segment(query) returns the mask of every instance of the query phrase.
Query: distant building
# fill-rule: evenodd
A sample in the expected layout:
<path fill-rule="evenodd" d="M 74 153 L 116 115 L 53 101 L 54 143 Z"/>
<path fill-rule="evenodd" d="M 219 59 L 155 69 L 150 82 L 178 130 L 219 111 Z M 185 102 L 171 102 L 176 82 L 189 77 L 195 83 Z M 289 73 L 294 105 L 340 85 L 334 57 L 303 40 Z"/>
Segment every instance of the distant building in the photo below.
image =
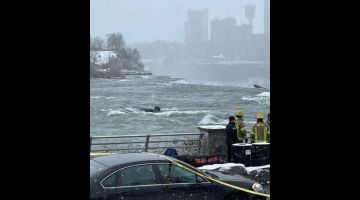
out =
<path fill-rule="evenodd" d="M 188 13 L 187 20 L 185 23 L 185 43 L 188 44 L 200 44 L 207 43 L 208 41 L 208 12 L 207 8 L 202 10 L 188 10 Z"/>
<path fill-rule="evenodd" d="M 244 57 L 248 58 L 247 59 L 247 60 L 251 60 L 264 61 L 264 58 L 266 61 L 266 52 L 267 54 L 265 42 L 266 38 L 264 34 L 253 34 L 249 40 L 248 43 Z"/>
<path fill-rule="evenodd" d="M 265 59 L 268 63 L 270 59 L 270 0 L 264 0 L 264 26 L 265 44 Z"/>
<path fill-rule="evenodd" d="M 195 57 L 204 57 L 206 54 L 205 50 L 206 51 L 208 40 L 208 12 L 207 8 L 202 10 L 188 10 L 187 16 L 187 20 L 185 23 L 185 43 L 186 53 L 188 56 Z"/>
<path fill-rule="evenodd" d="M 255 12 L 256 6 L 251 4 L 247 4 L 249 5 L 245 5 L 244 10 L 245 8 L 245 15 L 248 20 L 248 24 L 251 25 L 253 25 L 253 20 L 255 16 Z"/>
<path fill-rule="evenodd" d="M 205 60 L 209 58 L 216 61 L 230 59 L 267 61 L 269 54 L 269 34 L 267 35 L 269 23 L 265 19 L 264 25 L 264 34 L 253 34 L 253 20 L 255 17 L 256 6 L 252 4 L 248 4 L 244 6 L 245 15 L 249 22 L 238 26 L 235 17 L 229 17 L 221 19 L 216 18 L 210 21 L 210 27 L 208 27 L 208 9 L 196 10 L 188 10 L 187 15 L 187 19 L 185 23 L 185 54 L 188 58 L 201 59 Z M 269 0 L 265 0 L 265 18 L 269 12 L 268 7 Z M 210 30 L 210 38 L 208 36 Z"/>
<path fill-rule="evenodd" d="M 215 19 L 211 21 L 211 32 L 210 30 L 211 38 L 211 43 L 216 44 L 223 43 L 231 41 L 231 38 L 229 37 L 233 37 L 236 27 L 236 19 L 234 18 L 232 18 L 228 17 L 230 18 L 220 19 Z"/>
<path fill-rule="evenodd" d="M 252 33 L 252 26 L 247 24 L 244 24 L 236 26 L 230 37 L 232 41 L 237 42 L 243 42 L 247 40 L 251 37 Z"/>
<path fill-rule="evenodd" d="M 252 30 L 251 25 L 245 24 L 241 25 L 237 25 L 235 18 L 230 17 L 223 19 L 217 19 L 211 20 L 211 38 L 209 43 L 209 47 L 208 51 L 212 56 L 222 54 L 228 57 L 238 57 L 244 54 L 246 45 L 250 44 L 248 42 L 252 34 Z"/>
<path fill-rule="evenodd" d="M 252 33 L 251 28 L 251 26 L 246 24 L 240 25 L 236 25 L 236 20 L 237 19 L 228 17 L 229 18 L 221 19 L 215 19 L 211 21 L 211 38 L 210 42 L 213 44 L 220 44 L 227 43 L 240 42 L 249 38 Z"/>
<path fill-rule="evenodd" d="M 265 35 L 269 35 L 270 33 L 270 0 L 264 0 L 264 33 Z"/>

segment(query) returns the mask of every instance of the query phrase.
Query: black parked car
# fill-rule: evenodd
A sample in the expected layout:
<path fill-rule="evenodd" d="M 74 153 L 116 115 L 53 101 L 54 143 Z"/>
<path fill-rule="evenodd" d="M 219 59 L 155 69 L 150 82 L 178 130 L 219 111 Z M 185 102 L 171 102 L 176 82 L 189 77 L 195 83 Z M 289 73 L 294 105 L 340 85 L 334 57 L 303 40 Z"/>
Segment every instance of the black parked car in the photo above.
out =
<path fill-rule="evenodd" d="M 127 154 L 118 154 L 90 159 L 90 198 L 93 200 L 111 200 L 115 199 L 124 200 L 201 200 L 234 200 L 239 199 L 254 200 L 267 199 L 265 197 L 254 195 L 236 190 L 207 179 L 178 166 L 166 159 L 155 154 L 145 153 L 129 153 Z M 238 178 L 235 180 L 222 174 L 221 179 L 226 182 L 255 191 L 263 192 L 262 186 L 255 181 L 244 178 Z M 219 179 L 219 177 L 209 172 L 203 172 L 183 162 L 173 158 L 167 157 L 195 171 L 204 175 Z"/>

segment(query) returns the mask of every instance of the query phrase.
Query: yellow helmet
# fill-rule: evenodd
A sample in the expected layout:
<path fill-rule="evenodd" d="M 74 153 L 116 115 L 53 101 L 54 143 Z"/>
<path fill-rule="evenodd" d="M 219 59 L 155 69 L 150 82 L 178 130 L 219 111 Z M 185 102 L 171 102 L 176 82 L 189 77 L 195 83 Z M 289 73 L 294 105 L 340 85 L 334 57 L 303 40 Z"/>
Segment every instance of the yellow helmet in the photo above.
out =
<path fill-rule="evenodd" d="M 264 115 L 261 113 L 257 113 L 256 118 L 257 119 L 264 119 Z"/>
<path fill-rule="evenodd" d="M 243 112 L 239 111 L 236 111 L 235 115 L 238 116 L 243 116 Z"/>

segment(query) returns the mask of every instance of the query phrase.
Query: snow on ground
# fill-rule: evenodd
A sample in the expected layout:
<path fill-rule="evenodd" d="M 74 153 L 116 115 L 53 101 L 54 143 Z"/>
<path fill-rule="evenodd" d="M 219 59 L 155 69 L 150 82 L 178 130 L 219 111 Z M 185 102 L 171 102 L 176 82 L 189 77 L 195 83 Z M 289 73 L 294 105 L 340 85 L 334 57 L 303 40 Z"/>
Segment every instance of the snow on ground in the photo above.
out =
<path fill-rule="evenodd" d="M 234 167 L 240 166 L 245 168 L 247 171 L 249 173 L 254 170 L 262 169 L 266 168 L 270 168 L 270 165 L 249 167 L 245 167 L 243 164 L 239 163 L 224 163 L 226 164 L 221 164 L 205 165 L 201 167 L 198 167 L 198 169 L 205 170 L 213 170 L 217 169 L 219 171 L 227 171 Z"/>
<path fill-rule="evenodd" d="M 95 64 L 101 65 L 102 64 L 106 64 L 109 60 L 110 57 L 116 57 L 116 54 L 112 51 L 93 51 L 96 55 L 97 56 Z"/>
<path fill-rule="evenodd" d="M 213 125 L 209 126 L 199 126 L 199 128 L 206 129 L 225 129 L 226 127 L 227 126 L 219 125 Z"/>
<path fill-rule="evenodd" d="M 262 166 L 250 167 L 246 167 L 246 168 L 248 172 L 249 173 L 254 170 L 256 170 L 270 168 L 270 165 L 266 165 Z"/>

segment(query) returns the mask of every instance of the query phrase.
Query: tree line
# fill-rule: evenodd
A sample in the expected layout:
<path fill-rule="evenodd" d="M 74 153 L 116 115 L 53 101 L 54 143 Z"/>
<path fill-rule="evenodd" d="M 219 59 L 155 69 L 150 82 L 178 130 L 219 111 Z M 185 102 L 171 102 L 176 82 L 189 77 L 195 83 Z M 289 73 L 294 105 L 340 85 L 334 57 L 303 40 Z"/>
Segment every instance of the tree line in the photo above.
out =
<path fill-rule="evenodd" d="M 138 50 L 127 47 L 123 37 L 121 33 L 112 33 L 106 35 L 106 39 L 98 36 L 94 37 L 90 37 L 90 77 L 95 78 L 102 77 L 100 78 L 109 77 L 117 77 L 122 76 L 120 71 L 127 70 L 134 70 L 139 72 L 144 71 L 144 65 L 140 62 L 141 57 Z M 98 62 L 101 51 L 110 51 L 116 55 L 114 56 L 108 56 L 105 63 L 98 64 Z"/>

